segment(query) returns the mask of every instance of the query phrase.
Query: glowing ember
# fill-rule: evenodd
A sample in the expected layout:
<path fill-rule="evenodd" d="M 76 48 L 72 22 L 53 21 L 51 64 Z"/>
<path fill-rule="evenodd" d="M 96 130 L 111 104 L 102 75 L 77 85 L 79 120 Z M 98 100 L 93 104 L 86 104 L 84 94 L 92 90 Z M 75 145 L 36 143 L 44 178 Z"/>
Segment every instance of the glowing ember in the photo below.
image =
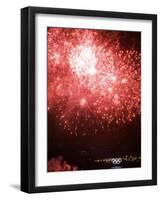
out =
<path fill-rule="evenodd" d="M 80 98 L 80 106 L 84 107 L 85 106 L 87 102 L 86 103 L 86 99 L 82 98 L 81 100 Z"/>
<path fill-rule="evenodd" d="M 119 42 L 119 33 L 112 31 L 84 30 L 78 29 L 56 28 L 49 28 L 48 31 L 48 107 L 50 107 L 49 111 L 54 113 L 58 121 L 59 125 L 72 134 L 78 135 L 78 129 L 84 130 L 82 134 L 86 134 L 85 125 L 90 125 L 91 132 L 97 133 L 100 128 L 104 129 L 111 124 L 115 124 L 121 126 L 124 124 L 130 123 L 140 114 L 141 94 L 140 82 L 141 76 L 141 57 L 139 52 L 133 48 L 129 49 L 122 49 Z"/>

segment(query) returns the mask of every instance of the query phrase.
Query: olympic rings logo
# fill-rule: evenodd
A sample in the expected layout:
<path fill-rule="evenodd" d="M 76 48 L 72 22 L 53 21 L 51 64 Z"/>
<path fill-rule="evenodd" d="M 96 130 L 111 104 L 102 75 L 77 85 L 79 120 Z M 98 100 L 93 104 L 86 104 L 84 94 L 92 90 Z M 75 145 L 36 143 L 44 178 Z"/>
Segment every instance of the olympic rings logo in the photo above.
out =
<path fill-rule="evenodd" d="M 111 160 L 112 164 L 117 165 L 118 165 L 122 162 L 122 158 L 112 158 Z"/>

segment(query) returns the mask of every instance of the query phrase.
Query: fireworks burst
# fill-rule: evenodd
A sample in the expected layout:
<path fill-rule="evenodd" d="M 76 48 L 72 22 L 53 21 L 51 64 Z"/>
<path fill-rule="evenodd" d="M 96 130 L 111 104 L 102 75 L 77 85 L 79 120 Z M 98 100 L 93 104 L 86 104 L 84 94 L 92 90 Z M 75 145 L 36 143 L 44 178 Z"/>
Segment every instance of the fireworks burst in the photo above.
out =
<path fill-rule="evenodd" d="M 120 126 L 130 123 L 140 114 L 141 94 L 141 59 L 140 52 L 134 48 L 126 49 L 121 47 L 119 37 L 120 32 L 108 31 L 91 30 L 56 28 L 49 28 L 48 31 L 48 110 L 55 114 L 60 127 L 63 127 L 68 133 L 77 135 L 80 134 L 84 135 L 89 134 L 89 132 L 96 134 L 102 129 L 106 128 L 113 124 Z"/>

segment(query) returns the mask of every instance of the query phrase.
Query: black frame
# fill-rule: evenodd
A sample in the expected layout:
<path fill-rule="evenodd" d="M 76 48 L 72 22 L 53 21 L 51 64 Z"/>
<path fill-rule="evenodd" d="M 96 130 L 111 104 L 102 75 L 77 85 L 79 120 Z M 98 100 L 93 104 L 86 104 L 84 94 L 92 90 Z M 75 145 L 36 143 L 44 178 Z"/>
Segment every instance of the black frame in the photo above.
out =
<path fill-rule="evenodd" d="M 125 187 L 138 186 L 157 185 L 157 15 L 151 14 L 126 13 L 118 12 L 99 11 L 66 9 L 55 8 L 33 7 L 28 7 L 21 9 L 21 190 L 28 193 L 63 191 L 74 190 L 95 189 L 108 188 Z M 85 184 L 65 185 L 55 186 L 45 186 L 39 187 L 35 186 L 35 15 L 39 13 L 44 14 L 57 14 L 79 16 L 103 17 L 114 18 L 132 19 L 145 20 L 152 20 L 152 180 L 127 181 L 117 182 L 97 183 Z"/>

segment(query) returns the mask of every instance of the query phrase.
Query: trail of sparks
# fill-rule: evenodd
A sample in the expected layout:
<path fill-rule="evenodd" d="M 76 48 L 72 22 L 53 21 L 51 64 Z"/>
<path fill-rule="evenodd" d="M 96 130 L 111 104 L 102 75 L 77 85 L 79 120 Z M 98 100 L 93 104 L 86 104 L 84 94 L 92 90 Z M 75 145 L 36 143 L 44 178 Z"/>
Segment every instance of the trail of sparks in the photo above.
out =
<path fill-rule="evenodd" d="M 80 134 L 85 135 L 90 132 L 97 134 L 102 129 L 107 128 L 110 124 L 114 124 L 120 126 L 130 123 L 140 114 L 141 94 L 141 56 L 139 51 L 133 48 L 129 49 L 123 49 L 120 45 L 118 32 L 91 30 L 72 29 L 62 28 L 49 28 L 48 31 L 48 110 L 54 113 L 58 121 L 60 127 L 63 127 L 68 133 L 77 135 Z"/>

